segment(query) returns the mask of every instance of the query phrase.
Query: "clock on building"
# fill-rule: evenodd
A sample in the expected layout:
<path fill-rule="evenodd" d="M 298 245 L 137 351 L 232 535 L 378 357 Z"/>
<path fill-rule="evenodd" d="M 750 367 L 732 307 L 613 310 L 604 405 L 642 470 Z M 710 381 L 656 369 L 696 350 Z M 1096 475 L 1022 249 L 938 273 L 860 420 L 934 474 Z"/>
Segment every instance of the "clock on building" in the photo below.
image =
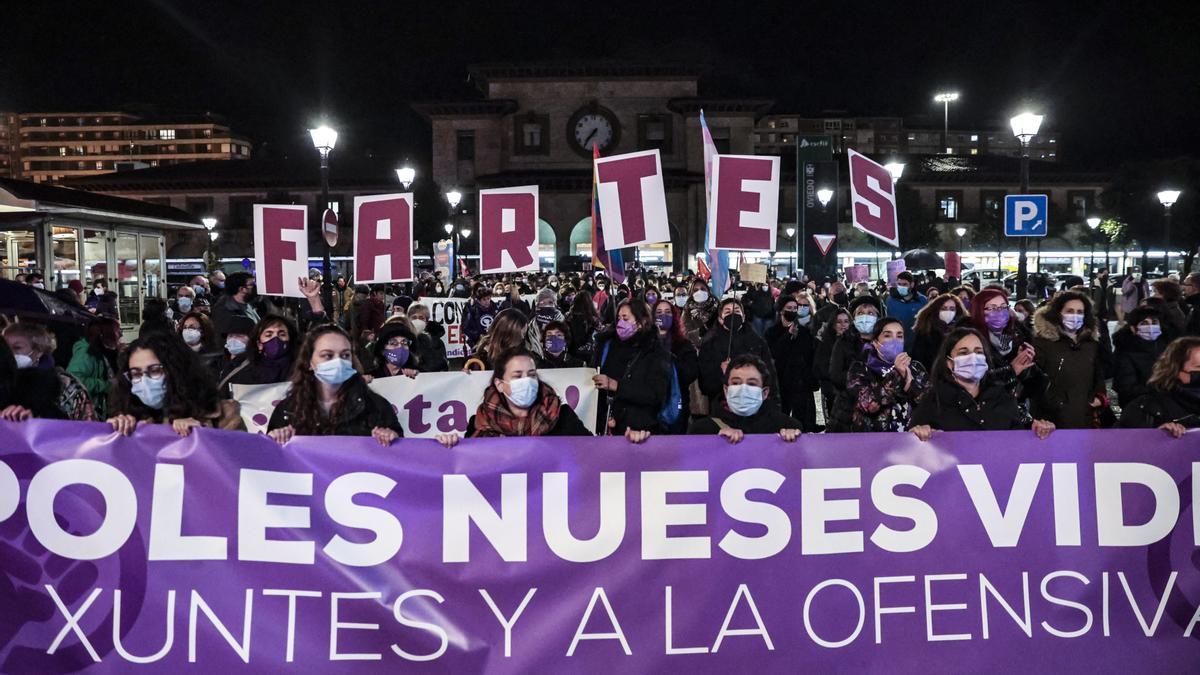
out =
<path fill-rule="evenodd" d="M 569 145 L 577 152 L 586 157 L 592 157 L 593 146 L 598 147 L 602 153 L 615 148 L 619 139 L 620 127 L 616 117 L 611 111 L 594 103 L 578 109 L 568 121 L 567 132 Z"/>

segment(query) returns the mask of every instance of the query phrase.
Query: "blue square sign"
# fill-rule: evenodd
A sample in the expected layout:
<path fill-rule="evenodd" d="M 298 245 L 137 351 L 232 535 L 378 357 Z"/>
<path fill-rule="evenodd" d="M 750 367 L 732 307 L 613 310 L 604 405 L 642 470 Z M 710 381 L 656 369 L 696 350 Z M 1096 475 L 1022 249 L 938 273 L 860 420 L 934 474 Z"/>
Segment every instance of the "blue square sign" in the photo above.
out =
<path fill-rule="evenodd" d="M 1010 237 L 1043 237 L 1047 235 L 1048 227 L 1048 195 L 1006 195 L 1005 200 L 1005 236 Z"/>

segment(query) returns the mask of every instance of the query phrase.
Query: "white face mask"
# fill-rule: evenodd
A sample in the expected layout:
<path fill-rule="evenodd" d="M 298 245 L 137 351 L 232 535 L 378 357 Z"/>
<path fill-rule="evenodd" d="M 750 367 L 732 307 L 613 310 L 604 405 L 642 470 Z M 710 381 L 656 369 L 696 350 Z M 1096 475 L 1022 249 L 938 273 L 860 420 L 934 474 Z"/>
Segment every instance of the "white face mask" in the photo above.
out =
<path fill-rule="evenodd" d="M 702 290 L 697 290 L 692 295 L 693 300 L 698 303 L 702 303 L 706 302 L 709 298 L 709 292 Z"/>
<path fill-rule="evenodd" d="M 103 296 L 104 294 L 104 289 L 101 287 L 96 287 L 93 291 L 94 295 L 99 296 Z"/>
<path fill-rule="evenodd" d="M 181 331 L 181 335 L 184 341 L 188 345 L 195 345 L 199 343 L 202 337 L 202 332 L 198 329 L 190 328 L 186 328 Z"/>
<path fill-rule="evenodd" d="M 678 295 L 673 298 L 674 304 L 678 307 L 682 308 L 686 306 L 687 302 L 687 298 L 686 295 Z"/>
<path fill-rule="evenodd" d="M 31 356 L 24 354 L 14 354 L 16 365 L 18 369 L 25 369 L 33 367 L 35 363 Z"/>
<path fill-rule="evenodd" d="M 231 355 L 236 356 L 243 354 L 245 352 L 247 345 L 247 341 L 240 338 L 235 338 L 229 337 L 224 345 L 226 349 Z"/>
<path fill-rule="evenodd" d="M 725 392 L 727 404 L 732 412 L 739 416 L 745 417 L 754 415 L 760 409 L 764 399 L 764 391 L 762 387 L 746 384 L 727 385 Z"/>
<path fill-rule="evenodd" d="M 954 321 L 958 313 L 954 310 L 940 310 L 939 313 L 939 318 L 943 323 L 948 324 Z"/>
<path fill-rule="evenodd" d="M 988 368 L 986 357 L 984 354 L 971 353 L 952 357 L 953 364 L 953 372 L 955 376 L 965 381 L 972 382 L 976 382 L 981 380 L 987 372 Z"/>
<path fill-rule="evenodd" d="M 519 408 L 526 409 L 533 405 L 537 397 L 539 389 L 539 380 L 535 377 L 524 377 L 511 380 L 507 383 L 512 394 L 505 394 L 511 404 Z"/>

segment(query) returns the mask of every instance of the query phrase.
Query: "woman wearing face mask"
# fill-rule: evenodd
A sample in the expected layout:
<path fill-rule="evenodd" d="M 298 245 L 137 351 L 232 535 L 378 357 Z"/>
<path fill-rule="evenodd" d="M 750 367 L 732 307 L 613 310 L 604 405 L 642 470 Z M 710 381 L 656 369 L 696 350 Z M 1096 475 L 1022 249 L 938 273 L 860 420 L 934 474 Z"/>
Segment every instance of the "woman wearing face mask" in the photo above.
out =
<path fill-rule="evenodd" d="M 599 372 L 593 379 L 595 387 L 605 393 L 598 418 L 603 426 L 604 420 L 611 419 L 610 431 L 615 435 L 624 435 L 634 442 L 642 442 L 652 433 L 663 433 L 667 430 L 658 417 L 670 397 L 672 371 L 671 357 L 658 338 L 655 324 L 648 307 L 642 301 L 630 300 L 621 304 L 617 311 L 617 321 L 614 327 L 597 337 L 595 366 Z"/>
<path fill-rule="evenodd" d="M 1028 299 L 1017 300 L 1013 307 L 1013 316 L 1024 328 L 1027 334 L 1032 335 L 1032 318 L 1037 308 L 1032 301 Z"/>
<path fill-rule="evenodd" d="M 738 356 L 731 360 L 725 374 L 724 395 L 725 405 L 708 417 L 699 418 L 692 423 L 688 431 L 689 435 L 709 435 L 716 434 L 735 444 L 741 441 L 745 434 L 777 434 L 786 442 L 794 442 L 801 434 L 801 423 L 775 406 L 763 404 L 770 396 L 772 384 L 766 364 L 756 356 L 746 354 Z"/>
<path fill-rule="evenodd" d="M 294 345 L 293 341 L 299 334 L 292 320 L 276 315 L 269 315 L 258 322 L 250 336 L 249 343 L 243 355 L 229 363 L 223 370 L 219 385 L 222 390 L 233 384 L 256 385 L 288 381 L 293 369 Z"/>
<path fill-rule="evenodd" d="M 859 359 L 854 361 L 849 367 L 846 390 L 841 393 L 835 403 L 829 430 L 837 432 L 872 432 L 903 431 L 909 428 L 912 408 L 920 402 L 928 384 L 925 368 L 904 352 L 904 328 L 899 320 L 884 316 L 876 322 L 869 340 L 862 348 Z"/>
<path fill-rule="evenodd" d="M 699 378 L 699 364 L 697 350 L 685 336 L 681 319 L 682 313 L 666 299 L 660 299 L 652 308 L 657 335 L 662 345 L 671 355 L 679 387 L 681 400 L 681 413 L 674 423 L 668 425 L 667 434 L 686 434 L 691 403 L 691 386 Z"/>
<path fill-rule="evenodd" d="M 517 309 L 506 309 L 496 315 L 486 335 L 481 339 L 474 355 L 489 368 L 494 366 L 495 359 L 508 352 L 524 349 L 540 356 L 542 348 L 540 335 L 536 325 Z"/>
<path fill-rule="evenodd" d="M 1117 395 L 1120 406 L 1126 407 L 1136 399 L 1151 392 L 1148 383 L 1151 377 L 1154 365 L 1171 341 L 1163 335 L 1161 311 L 1151 307 L 1141 306 L 1125 315 L 1126 324 L 1113 335 L 1114 355 L 1114 367 L 1113 388 Z"/>
<path fill-rule="evenodd" d="M 420 371 L 418 358 L 413 348 L 416 338 L 408 320 L 402 317 L 394 317 L 385 322 L 374 339 L 371 348 L 375 368 L 370 374 L 376 378 L 404 375 L 410 378 L 416 378 Z"/>
<path fill-rule="evenodd" d="M 84 304 L 85 308 L 90 312 L 99 316 L 114 318 L 118 316 L 117 298 L 116 293 L 109 291 L 107 279 L 99 278 L 92 281 L 92 290 Z"/>
<path fill-rule="evenodd" d="M 765 338 L 774 361 L 774 365 L 780 377 L 779 391 L 784 414 L 800 421 L 802 430 L 810 433 L 818 431 L 816 420 L 816 407 L 814 394 L 819 385 L 813 371 L 813 363 L 816 346 L 816 340 L 809 328 L 812 318 L 812 300 L 807 291 L 799 291 L 794 295 L 781 295 L 778 302 L 777 320 L 767 331 Z"/>
<path fill-rule="evenodd" d="M 443 337 L 445 333 L 445 328 L 441 323 L 430 319 L 430 310 L 428 306 L 422 303 L 414 303 L 408 307 L 408 317 L 409 323 L 416 337 L 413 350 L 417 357 L 418 369 L 422 372 L 446 372 L 449 368 Z"/>
<path fill-rule="evenodd" d="M 1098 427 L 1097 418 L 1106 399 L 1106 392 L 1097 327 L 1090 300 L 1086 295 L 1075 291 L 1065 291 L 1057 295 L 1034 314 L 1035 335 L 1033 343 L 1037 368 L 1024 387 L 1031 399 L 1031 412 L 1036 417 L 1052 421 L 1059 428 L 1077 429 Z"/>
<path fill-rule="evenodd" d="M 922 441 L 928 441 L 934 430 L 961 431 L 1032 429 L 1039 439 L 1044 439 L 1055 429 L 1053 424 L 1043 420 L 1034 420 L 1023 406 L 1017 402 L 1003 383 L 995 380 L 990 373 L 990 350 L 981 334 L 973 328 L 957 328 L 949 334 L 940 350 L 932 373 L 930 390 L 913 411 L 910 430 Z"/>
<path fill-rule="evenodd" d="M 484 284 L 480 284 L 475 287 L 472 300 L 468 302 L 464 311 L 460 326 L 469 354 L 474 353 L 477 345 L 480 340 L 487 332 L 499 310 L 498 305 L 494 302 L 492 289 Z"/>
<path fill-rule="evenodd" d="M 691 291 L 683 309 L 684 329 L 689 340 L 698 347 L 712 324 L 716 315 L 718 307 L 718 300 L 712 297 L 707 283 L 703 279 L 697 278 L 691 282 Z"/>
<path fill-rule="evenodd" d="M 43 326 L 23 322 L 9 325 L 3 329 L 1 364 L 7 364 L 0 368 L 0 389 L 4 394 L 0 399 L 0 419 L 15 421 L 32 418 L 94 420 L 94 413 L 86 391 L 76 378 L 42 357 L 53 349 L 53 340 Z"/>
<path fill-rule="evenodd" d="M 78 379 L 85 389 L 91 401 L 97 419 L 107 419 L 107 403 L 110 386 L 117 373 L 117 357 L 122 333 L 119 324 L 115 318 L 102 316 L 87 326 L 86 340 L 80 340 L 75 343 L 71 360 L 66 371 Z"/>
<path fill-rule="evenodd" d="M 539 363 L 540 369 L 581 368 L 586 366 L 584 361 L 572 355 L 568 349 L 569 339 L 569 328 L 562 322 L 555 321 L 547 324 L 542 330 L 543 350 L 543 356 Z"/>
<path fill-rule="evenodd" d="M 852 319 L 848 309 L 838 309 L 831 314 L 818 336 L 818 343 L 815 350 L 813 366 L 813 374 L 818 383 L 821 394 L 822 409 L 826 420 L 831 419 L 832 407 L 839 390 L 831 378 L 831 365 L 833 350 L 841 336 L 851 330 Z"/>
<path fill-rule="evenodd" d="M 372 436 L 381 446 L 387 446 L 402 436 L 403 432 L 392 406 L 387 400 L 369 389 L 358 368 L 349 336 L 340 327 L 324 324 L 310 331 L 297 353 L 289 394 L 275 409 L 268 424 L 268 434 L 279 443 L 285 443 L 296 435 Z"/>
<path fill-rule="evenodd" d="M 674 285 L 671 301 L 675 307 L 679 310 L 682 319 L 682 313 L 686 306 L 689 300 L 689 294 L 688 285 L 681 283 Z"/>
<path fill-rule="evenodd" d="M 236 401 L 221 400 L 208 371 L 198 365 L 195 355 L 174 335 L 152 333 L 146 337 L 135 340 L 121 356 L 120 376 L 115 379 L 110 397 L 109 423 L 118 434 L 129 435 L 142 423 L 168 423 L 179 436 L 188 436 L 193 427 L 211 427 L 230 430 L 245 430 Z"/>
<path fill-rule="evenodd" d="M 755 355 L 766 363 L 772 380 L 777 380 L 770 348 L 764 339 L 751 329 L 746 319 L 743 306 L 736 298 L 725 298 L 719 305 L 717 321 L 705 335 L 699 349 L 700 374 L 699 379 L 700 389 L 710 400 L 710 413 L 715 414 L 722 404 L 724 389 L 724 377 L 729 361 L 734 357 L 745 354 Z"/>
<path fill-rule="evenodd" d="M 912 345 L 911 357 L 926 367 L 927 371 L 931 371 L 946 336 L 955 328 L 964 323 L 969 322 L 969 314 L 957 297 L 952 294 L 947 294 L 932 298 L 916 315 L 914 330 L 915 335 Z"/>
<path fill-rule="evenodd" d="M 585 289 L 581 289 L 576 293 L 571 307 L 566 316 L 566 322 L 569 329 L 568 349 L 571 354 L 589 363 L 594 357 L 595 349 L 595 336 L 599 328 L 600 318 L 592 300 L 591 293 Z"/>
<path fill-rule="evenodd" d="M 184 343 L 197 357 L 200 363 L 208 370 L 215 380 L 219 380 L 219 374 L 226 361 L 225 353 L 217 342 L 217 335 L 210 319 L 199 311 L 192 311 L 183 316 L 179 322 L 179 334 Z"/>
<path fill-rule="evenodd" d="M 570 406 L 562 402 L 557 392 L 547 384 L 539 380 L 535 355 L 525 351 L 517 351 L 506 355 L 496 363 L 491 383 L 484 392 L 483 399 L 474 415 L 470 418 L 465 436 L 469 438 L 547 436 L 588 436 L 592 435 Z M 436 435 L 437 441 L 448 448 L 457 444 L 459 436 L 454 432 Z"/>
<path fill-rule="evenodd" d="M 972 286 L 966 285 L 961 285 L 950 290 L 950 293 L 958 297 L 961 302 L 968 312 L 971 312 L 976 292 Z"/>
<path fill-rule="evenodd" d="M 1160 428 L 1175 438 L 1181 437 L 1186 430 L 1200 427 L 1200 337 L 1190 336 L 1177 339 L 1170 343 L 1156 362 L 1148 382 L 1148 392 L 1123 408 L 1119 425 L 1124 428 Z"/>
<path fill-rule="evenodd" d="M 876 297 L 869 295 L 856 296 L 850 303 L 849 310 L 852 319 L 849 329 L 845 331 L 833 346 L 831 358 L 829 364 L 830 379 L 836 390 L 835 398 L 845 390 L 848 370 L 853 362 L 861 358 L 864 346 L 871 341 L 874 328 L 882 313 L 882 304 Z"/>
<path fill-rule="evenodd" d="M 975 295 L 970 312 L 970 325 L 988 340 L 990 351 L 995 362 L 993 378 L 1004 383 L 1019 400 L 1025 397 L 1025 386 L 1037 372 L 1031 369 L 1036 359 L 1036 349 L 1033 345 L 1032 335 L 1028 332 L 1024 324 L 1010 308 L 1007 293 L 999 288 L 987 287 Z"/>
<path fill-rule="evenodd" d="M 539 329 L 543 330 L 546 325 L 552 322 L 561 322 L 565 320 L 563 313 L 557 308 L 558 300 L 557 295 L 553 289 L 546 287 L 537 292 L 533 314 L 533 318 Z"/>

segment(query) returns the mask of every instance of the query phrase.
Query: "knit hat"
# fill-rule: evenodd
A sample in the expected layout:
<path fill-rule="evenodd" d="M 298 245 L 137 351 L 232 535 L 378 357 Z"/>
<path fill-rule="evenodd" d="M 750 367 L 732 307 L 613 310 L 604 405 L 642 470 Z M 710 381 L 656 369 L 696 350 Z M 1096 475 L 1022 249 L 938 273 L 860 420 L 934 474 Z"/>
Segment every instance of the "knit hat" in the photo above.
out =
<path fill-rule="evenodd" d="M 861 295 L 853 298 L 849 303 L 848 310 L 851 316 L 854 316 L 856 308 L 865 304 L 869 304 L 875 308 L 881 317 L 884 313 L 883 306 L 879 299 L 873 295 Z"/>

